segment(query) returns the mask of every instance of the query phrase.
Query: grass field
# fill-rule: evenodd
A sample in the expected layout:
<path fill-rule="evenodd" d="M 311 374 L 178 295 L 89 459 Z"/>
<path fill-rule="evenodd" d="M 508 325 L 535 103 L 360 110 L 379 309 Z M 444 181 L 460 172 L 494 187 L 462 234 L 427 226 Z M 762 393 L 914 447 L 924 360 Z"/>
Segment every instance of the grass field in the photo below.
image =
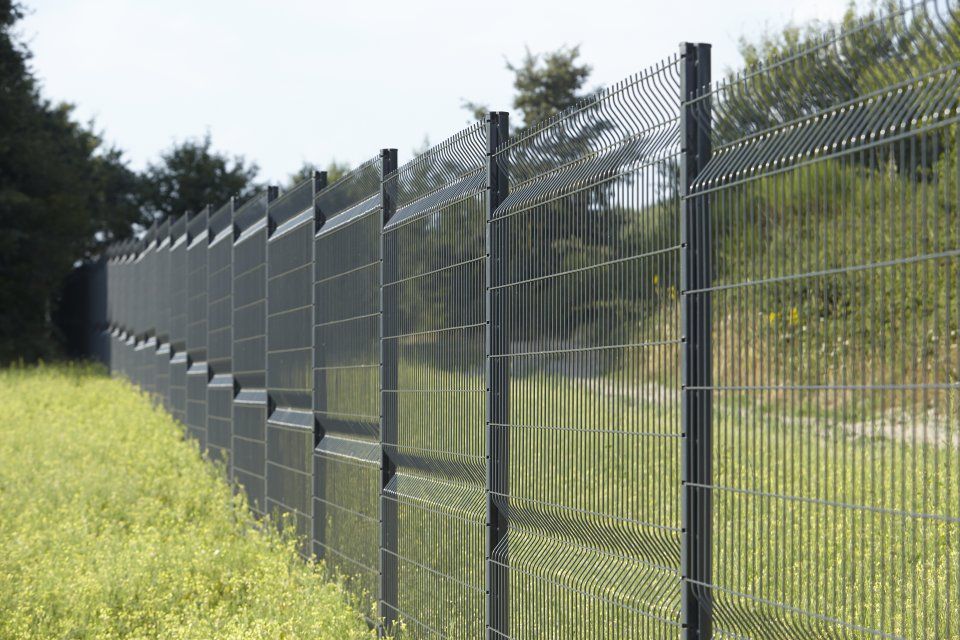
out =
<path fill-rule="evenodd" d="M 234 496 L 220 470 L 200 458 L 193 443 L 182 441 L 182 428 L 126 383 L 111 379 L 90 367 L 64 365 L 0 370 L 0 606 L 0 638 L 305 638 L 352 639 L 371 637 L 358 612 L 347 605 L 347 595 L 339 585 L 328 583 L 315 566 L 301 562 L 292 541 L 251 519 L 243 495 Z"/>

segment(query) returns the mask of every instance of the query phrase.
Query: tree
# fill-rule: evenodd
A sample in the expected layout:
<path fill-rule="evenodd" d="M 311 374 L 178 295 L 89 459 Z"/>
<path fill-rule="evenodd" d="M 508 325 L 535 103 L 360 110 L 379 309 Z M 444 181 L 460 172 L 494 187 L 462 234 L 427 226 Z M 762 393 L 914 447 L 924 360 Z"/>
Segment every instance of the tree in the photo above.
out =
<path fill-rule="evenodd" d="M 589 65 L 579 63 L 580 46 L 565 46 L 555 51 L 544 54 L 534 54 L 528 48 L 519 64 L 506 63 L 506 68 L 513 73 L 515 94 L 512 104 L 522 118 L 522 123 L 514 123 L 513 132 L 519 132 L 574 105 L 593 94 L 584 89 L 592 70 Z M 470 112 L 475 120 L 482 119 L 490 109 L 479 102 L 463 101 L 463 107 Z"/>
<path fill-rule="evenodd" d="M 523 129 L 547 119 L 575 105 L 591 94 L 582 90 L 589 77 L 592 68 L 585 64 L 578 64 L 577 60 L 580 54 L 579 46 L 562 48 L 556 51 L 542 55 L 536 55 L 527 50 L 524 58 L 519 65 L 507 64 L 507 68 L 514 73 L 514 87 L 516 91 L 513 106 L 523 117 Z"/>
<path fill-rule="evenodd" d="M 98 151 L 92 158 L 91 201 L 88 208 L 91 223 L 93 228 L 84 257 L 99 255 L 106 246 L 117 240 L 130 237 L 133 232 L 133 225 L 146 222 L 139 206 L 138 192 L 141 186 L 141 177 L 134 171 L 129 168 L 121 150 L 112 146 Z"/>
<path fill-rule="evenodd" d="M 249 163 L 241 156 L 230 157 L 213 149 L 211 137 L 209 132 L 201 138 L 189 140 L 176 144 L 161 155 L 159 162 L 149 164 L 142 176 L 139 192 L 139 201 L 146 222 L 185 213 L 198 211 L 207 205 L 218 207 L 234 196 L 244 199 L 254 194 L 259 188 L 256 179 L 260 168 L 254 163 Z"/>
<path fill-rule="evenodd" d="M 56 354 L 56 332 L 51 321 L 56 309 L 60 285 L 77 260 L 97 251 L 105 242 L 128 235 L 139 214 L 129 193 L 136 179 L 118 150 L 106 147 L 100 136 L 72 119 L 72 107 L 67 104 L 54 105 L 43 99 L 28 65 L 30 54 L 13 36 L 13 27 L 22 16 L 21 8 L 8 0 L 0 0 L 0 181 L 0 363 L 20 358 L 28 361 Z"/>

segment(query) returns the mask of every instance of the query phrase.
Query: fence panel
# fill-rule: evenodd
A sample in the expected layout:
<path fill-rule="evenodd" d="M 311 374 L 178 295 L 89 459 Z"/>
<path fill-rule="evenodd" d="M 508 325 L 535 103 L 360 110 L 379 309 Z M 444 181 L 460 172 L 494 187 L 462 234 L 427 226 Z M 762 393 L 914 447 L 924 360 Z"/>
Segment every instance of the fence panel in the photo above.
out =
<path fill-rule="evenodd" d="M 165 219 L 158 228 L 158 241 L 155 260 L 155 288 L 150 292 L 155 298 L 155 331 L 157 347 L 154 356 L 154 375 L 157 399 L 168 409 L 170 370 L 170 234 L 170 219 Z"/>
<path fill-rule="evenodd" d="M 129 380 L 133 380 L 133 370 L 135 342 L 134 329 L 135 289 L 133 264 L 137 254 L 137 240 L 130 240 L 125 247 L 120 271 L 122 292 L 124 292 L 121 305 L 121 371 L 123 376 Z"/>
<path fill-rule="evenodd" d="M 267 390 L 272 407 L 267 422 L 267 509 L 294 514 L 298 535 L 308 542 L 312 537 L 313 450 L 316 445 L 313 410 L 313 309 L 314 237 L 316 229 L 314 197 L 325 184 L 325 174 L 318 172 L 269 204 L 268 211 L 270 232 L 267 244 Z"/>
<path fill-rule="evenodd" d="M 145 298 L 145 328 L 147 345 L 141 365 L 148 392 L 156 395 L 156 360 L 155 355 L 158 344 L 156 332 L 158 321 L 159 302 L 156 293 L 158 286 L 159 271 L 158 267 L 159 257 L 158 253 L 159 242 L 160 224 L 155 222 L 151 227 L 149 235 L 150 244 L 148 258 L 144 266 L 145 273 L 144 284 L 142 294 Z"/>
<path fill-rule="evenodd" d="M 139 293 L 139 288 L 141 273 L 141 259 L 143 254 L 144 240 L 135 240 L 132 247 L 127 267 L 129 297 L 127 302 L 128 310 L 127 333 L 131 351 L 128 356 L 127 377 L 135 384 L 140 385 L 139 372 L 139 360 L 142 353 L 139 329 L 141 300 Z"/>
<path fill-rule="evenodd" d="M 142 309 L 141 283 L 143 274 L 142 263 L 146 241 L 142 239 L 135 241 L 129 264 L 129 287 L 131 294 L 129 301 L 129 327 L 128 331 L 131 347 L 130 360 L 128 370 L 128 376 L 134 384 L 140 385 L 142 382 L 140 378 L 140 362 L 142 354 L 142 327 L 141 323 Z"/>
<path fill-rule="evenodd" d="M 119 363 L 118 358 L 118 350 L 119 342 L 117 337 L 118 309 L 118 304 L 121 294 L 118 279 L 118 255 L 120 242 L 108 247 L 108 257 L 106 269 L 107 273 L 107 319 L 108 323 L 105 340 L 108 345 L 107 354 L 108 358 L 107 363 L 110 372 L 115 375 L 118 370 Z"/>
<path fill-rule="evenodd" d="M 232 430 L 231 426 L 233 398 L 235 389 L 232 373 L 232 300 L 233 218 L 236 202 L 232 199 L 211 215 L 209 223 L 210 243 L 208 249 L 208 377 L 210 381 L 207 390 L 207 445 L 212 457 L 226 462 L 229 468 L 232 464 Z"/>
<path fill-rule="evenodd" d="M 698 586 L 713 605 L 717 637 L 948 638 L 960 634 L 958 542 L 960 538 L 960 387 L 957 382 L 960 257 L 957 138 L 960 44 L 956 10 L 940 3 L 922 2 L 899 8 L 784 54 L 716 86 L 692 102 L 697 109 L 713 102 L 713 158 L 700 175 L 688 200 L 711 242 L 713 284 L 686 292 L 694 301 L 712 297 L 713 381 L 704 388 L 714 395 L 712 480 L 697 487 L 702 500 L 713 502 L 712 577 Z"/>
<path fill-rule="evenodd" d="M 137 272 L 138 321 L 137 331 L 138 337 L 137 376 L 140 385 L 147 393 L 154 394 L 156 389 L 156 381 L 154 377 L 156 344 L 155 327 L 156 252 L 158 228 L 155 222 L 147 231 L 143 240 L 144 244 L 138 260 Z"/>
<path fill-rule="evenodd" d="M 123 325 L 126 300 L 126 291 L 124 287 L 125 266 L 126 254 L 129 241 L 125 241 L 118 247 L 114 262 L 114 283 L 119 294 L 115 302 L 113 327 L 113 333 L 115 349 L 113 354 L 115 365 L 112 370 L 123 376 L 124 366 L 124 357 L 125 341 Z"/>
<path fill-rule="evenodd" d="M 246 202 L 238 209 L 234 217 L 235 237 L 233 244 L 233 267 L 232 314 L 233 336 L 232 364 L 237 391 L 233 405 L 232 446 L 231 466 L 234 480 L 246 489 L 251 508 L 260 515 L 266 514 L 266 423 L 268 408 L 266 385 L 266 291 L 267 279 L 266 252 L 268 229 L 266 213 L 269 200 L 276 196 L 276 191 L 272 189 Z"/>
<path fill-rule="evenodd" d="M 330 569 L 349 577 L 349 586 L 365 605 L 364 614 L 369 614 L 379 591 L 379 508 L 381 451 L 379 446 L 380 396 L 380 324 L 380 238 L 383 216 L 381 189 L 384 166 L 395 166 L 396 152 L 369 160 L 319 193 L 315 202 L 321 226 L 315 237 L 314 310 L 314 415 L 321 436 L 314 453 L 314 514 L 313 551 Z"/>
<path fill-rule="evenodd" d="M 506 477 L 490 489 L 496 506 L 506 515 L 507 533 L 493 553 L 493 563 L 504 571 L 512 616 L 494 615 L 496 637 L 675 637 L 680 633 L 681 541 L 680 467 L 682 438 L 679 371 L 681 348 L 679 304 L 680 253 L 678 176 L 682 159 L 679 114 L 682 59 L 674 57 L 610 88 L 550 120 L 522 132 L 499 147 L 496 162 L 509 175 L 510 192 L 495 211 L 490 226 L 491 245 L 503 252 L 492 269 L 491 305 L 497 304 L 502 333 L 490 351 L 509 380 L 507 406 L 499 423 L 490 424 L 496 446 L 508 452 Z"/>
<path fill-rule="evenodd" d="M 120 376 L 124 375 L 124 356 L 126 339 L 124 333 L 124 327 L 127 298 L 125 284 L 127 252 L 130 242 L 126 241 L 119 247 L 115 262 L 115 279 L 119 294 L 115 311 L 115 338 L 117 347 L 116 352 L 117 371 Z"/>
<path fill-rule="evenodd" d="M 170 267 L 170 345 L 171 355 L 169 381 L 171 414 L 182 423 L 186 424 L 187 376 L 188 361 L 186 349 L 187 343 L 187 214 L 182 214 L 171 226 L 171 244 L 169 261 Z"/>
<path fill-rule="evenodd" d="M 385 618 L 402 617 L 414 637 L 480 638 L 484 631 L 485 468 L 484 439 L 485 384 L 484 343 L 485 330 L 484 275 L 486 200 L 486 137 L 483 123 L 477 123 L 399 169 L 396 176 L 397 209 L 383 230 L 382 312 L 383 316 L 382 444 L 386 473 L 383 500 L 384 537 L 382 563 Z"/>
<path fill-rule="evenodd" d="M 145 239 L 135 241 L 128 268 L 129 272 L 129 289 L 131 294 L 129 300 L 129 312 L 130 316 L 128 333 L 131 343 L 131 349 L 128 376 L 135 385 L 142 386 L 141 371 L 140 363 L 143 358 L 142 311 L 143 300 L 141 293 L 141 287 L 143 275 L 143 261 L 145 249 L 147 243 Z"/>
<path fill-rule="evenodd" d="M 207 388 L 209 381 L 209 370 L 207 362 L 208 304 L 208 283 L 207 270 L 209 235 L 209 206 L 188 218 L 187 227 L 187 343 L 188 367 L 186 379 L 186 424 L 192 437 L 198 440 L 201 451 L 207 451 Z"/>

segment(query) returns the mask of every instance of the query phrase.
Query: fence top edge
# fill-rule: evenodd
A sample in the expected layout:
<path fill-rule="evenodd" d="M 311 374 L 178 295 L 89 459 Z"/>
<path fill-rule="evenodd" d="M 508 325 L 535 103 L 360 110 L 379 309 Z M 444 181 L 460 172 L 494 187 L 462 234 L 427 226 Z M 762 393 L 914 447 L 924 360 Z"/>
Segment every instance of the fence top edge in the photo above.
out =
<path fill-rule="evenodd" d="M 339 179 L 329 184 L 321 190 L 317 192 L 316 197 L 318 199 L 326 194 L 334 193 L 342 189 L 354 179 L 372 166 L 377 165 L 381 157 L 377 155 L 362 162 L 345 174 Z"/>
<path fill-rule="evenodd" d="M 797 167 L 923 134 L 927 130 L 948 125 L 956 119 L 956 106 L 950 95 L 960 83 L 960 8 L 956 0 L 915 0 L 876 11 L 871 18 L 850 22 L 821 34 L 810 35 L 792 49 L 780 55 L 769 56 L 743 71 L 734 73 L 701 90 L 688 104 L 695 118 L 711 122 L 712 157 L 690 189 L 698 195 Z M 807 76 L 819 78 L 812 85 L 790 80 Z"/>
<path fill-rule="evenodd" d="M 944 34 L 949 31 L 949 20 L 959 21 L 956 16 L 950 15 L 960 11 L 960 4 L 955 0 L 898 0 L 896 9 L 891 9 L 889 5 L 880 7 L 872 18 L 862 18 L 850 23 L 828 23 L 821 31 L 805 33 L 800 42 L 779 53 L 769 53 L 754 63 L 729 73 L 698 89 L 697 94 L 689 103 L 703 102 L 738 85 L 742 86 L 774 72 L 794 62 L 813 57 L 833 47 L 842 46 L 858 36 L 869 35 L 870 31 L 879 27 L 889 27 L 894 34 L 901 37 L 915 35 L 909 32 L 910 20 L 926 18 L 931 25 L 939 26 Z M 955 46 L 960 46 L 960 41 L 954 36 Z"/>
<path fill-rule="evenodd" d="M 236 203 L 236 198 L 230 198 L 229 200 L 210 215 L 208 222 L 208 227 L 210 232 L 211 238 L 215 238 L 221 234 L 224 230 L 228 229 L 232 226 Z"/>
<path fill-rule="evenodd" d="M 409 161 L 385 177 L 385 181 L 394 181 L 397 190 L 396 203 L 398 211 L 461 182 L 484 166 L 486 154 L 486 123 L 481 120 L 468 126 Z"/>
<path fill-rule="evenodd" d="M 625 107 L 624 99 L 633 106 L 653 107 L 657 111 L 672 108 L 679 109 L 679 84 L 677 80 L 674 104 L 666 103 L 662 101 L 667 89 L 674 88 L 665 86 L 662 76 L 674 69 L 679 73 L 678 66 L 682 58 L 676 53 L 611 85 L 600 89 L 583 98 L 566 109 L 548 118 L 523 128 L 500 143 L 495 151 L 498 156 L 507 153 L 512 149 L 530 145 L 535 139 L 548 136 L 552 130 L 561 128 L 585 117 L 586 114 L 603 106 L 620 101 L 613 109 L 621 113 Z M 644 90 L 651 94 L 647 97 L 639 96 L 636 92 L 638 88 L 645 85 Z"/>
<path fill-rule="evenodd" d="M 192 245 L 196 239 L 201 238 L 207 233 L 211 209 L 210 205 L 206 205 L 197 212 L 188 216 L 187 225 L 187 236 L 188 244 Z"/>
<path fill-rule="evenodd" d="M 315 196 L 314 201 L 315 208 L 318 215 L 318 223 L 321 227 L 329 224 L 331 220 L 351 211 L 359 204 L 366 201 L 379 192 L 382 185 L 381 166 L 381 158 L 379 155 L 365 161 L 339 179 L 318 192 Z"/>
<path fill-rule="evenodd" d="M 319 238 L 327 235 L 375 212 L 380 208 L 381 204 L 379 190 L 367 195 L 352 205 L 325 219 L 315 235 Z"/>
<path fill-rule="evenodd" d="M 236 228 L 238 235 L 259 221 L 266 219 L 269 195 L 269 191 L 263 191 L 248 199 L 241 205 L 234 210 L 233 219 L 233 223 Z"/>
<path fill-rule="evenodd" d="M 325 172 L 316 171 L 314 175 L 303 180 L 274 199 L 269 201 L 267 205 L 267 214 L 272 226 L 280 226 L 312 206 L 315 197 L 319 187 L 325 183 L 326 177 Z"/>

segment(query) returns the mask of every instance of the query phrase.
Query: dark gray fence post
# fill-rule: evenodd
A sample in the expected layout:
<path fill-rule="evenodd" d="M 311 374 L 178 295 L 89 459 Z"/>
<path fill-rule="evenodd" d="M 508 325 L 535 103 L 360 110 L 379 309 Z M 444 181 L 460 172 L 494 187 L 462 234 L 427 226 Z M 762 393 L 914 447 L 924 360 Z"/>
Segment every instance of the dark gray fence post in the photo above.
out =
<path fill-rule="evenodd" d="M 486 313 L 486 447 L 487 496 L 485 561 L 486 565 L 486 637 L 492 639 L 509 636 L 508 593 L 509 577 L 505 564 L 507 549 L 507 512 L 505 506 L 508 493 L 508 396 L 509 384 L 508 359 L 504 357 L 509 351 L 504 322 L 503 290 L 499 288 L 505 280 L 505 265 L 506 253 L 503 246 L 502 227 L 496 229 L 491 225 L 498 207 L 508 193 L 508 177 L 504 156 L 497 155 L 499 145 L 509 137 L 508 113 L 492 112 L 486 117 L 487 141 Z"/>
<path fill-rule="evenodd" d="M 384 257 L 389 254 L 396 255 L 396 234 L 381 234 L 380 261 L 380 358 L 381 420 L 380 425 L 381 469 L 380 524 L 380 587 L 379 600 L 380 634 L 389 631 L 394 623 L 398 592 L 398 567 L 395 553 L 398 533 L 397 510 L 395 501 L 384 498 L 384 490 L 396 471 L 396 464 L 391 460 L 389 446 L 397 444 L 397 427 L 398 421 L 397 406 L 398 352 L 396 340 L 384 340 L 384 335 L 395 335 L 399 306 L 396 297 L 397 287 L 386 288 L 383 284 L 395 282 L 396 274 L 386 272 Z M 382 149 L 381 154 L 381 183 L 382 227 L 386 226 L 396 210 L 397 182 L 397 149 Z"/>
<path fill-rule="evenodd" d="M 712 606 L 708 586 L 712 578 L 712 497 L 710 491 L 712 472 L 711 313 L 709 288 L 711 280 L 710 231 L 708 196 L 690 197 L 691 185 L 710 157 L 710 105 L 706 97 L 698 99 L 702 88 L 710 84 L 710 45 L 685 43 L 681 51 L 683 58 L 681 84 L 682 107 L 681 112 L 682 149 L 680 175 L 682 194 L 681 229 L 681 316 L 683 343 L 682 398 L 683 466 L 683 514 L 682 571 L 683 579 L 682 615 L 687 640 L 712 638 Z"/>

